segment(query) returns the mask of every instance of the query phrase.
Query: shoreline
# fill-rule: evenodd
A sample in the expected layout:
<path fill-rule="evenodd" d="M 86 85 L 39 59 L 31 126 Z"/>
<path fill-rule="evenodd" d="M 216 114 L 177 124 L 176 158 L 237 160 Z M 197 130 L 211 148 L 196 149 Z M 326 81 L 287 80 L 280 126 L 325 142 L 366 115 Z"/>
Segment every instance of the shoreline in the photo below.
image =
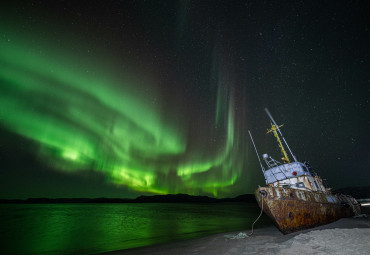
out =
<path fill-rule="evenodd" d="M 254 234 L 250 237 L 239 239 L 230 239 L 226 236 L 237 236 L 240 232 L 221 233 L 194 239 L 143 247 L 100 253 L 107 255 L 128 255 L 151 254 L 155 255 L 166 254 L 174 254 L 178 255 L 187 254 L 203 254 L 207 255 L 216 254 L 296 254 L 367 254 L 370 249 L 370 242 L 367 240 L 370 235 L 370 215 L 366 218 L 344 218 L 332 223 L 314 228 L 284 235 L 274 226 L 255 229 Z M 242 233 L 250 233 L 250 230 L 246 230 Z"/>

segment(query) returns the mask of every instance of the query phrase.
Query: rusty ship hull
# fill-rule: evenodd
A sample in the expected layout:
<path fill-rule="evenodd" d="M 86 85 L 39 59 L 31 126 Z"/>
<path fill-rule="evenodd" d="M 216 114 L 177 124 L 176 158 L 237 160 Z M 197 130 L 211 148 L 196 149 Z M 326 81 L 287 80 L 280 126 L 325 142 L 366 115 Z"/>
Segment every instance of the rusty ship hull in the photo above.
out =
<path fill-rule="evenodd" d="M 354 210 L 360 211 L 360 206 L 354 198 L 347 196 L 339 196 L 328 193 L 306 190 L 277 187 L 259 187 L 255 193 L 256 199 L 260 207 L 262 207 L 264 212 L 273 220 L 275 224 L 282 233 L 286 234 L 326 224 L 333 222 L 341 218 L 353 216 L 354 214 Z"/>

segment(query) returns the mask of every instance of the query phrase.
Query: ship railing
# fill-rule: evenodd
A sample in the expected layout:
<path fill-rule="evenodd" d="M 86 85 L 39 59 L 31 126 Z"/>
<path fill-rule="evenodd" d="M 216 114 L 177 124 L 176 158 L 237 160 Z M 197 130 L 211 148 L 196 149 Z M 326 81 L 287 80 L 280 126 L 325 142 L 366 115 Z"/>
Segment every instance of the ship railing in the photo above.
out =
<path fill-rule="evenodd" d="M 295 189 L 300 190 L 313 191 L 315 190 L 309 189 L 311 188 L 305 186 L 301 187 L 295 185 L 297 184 L 279 184 L 278 187 L 287 188 Z"/>
<path fill-rule="evenodd" d="M 273 188 L 288 188 L 300 190 L 303 190 L 317 193 L 321 193 L 329 195 L 333 193 L 329 191 L 315 190 L 314 190 L 310 188 L 305 186 L 303 187 L 296 187 L 295 184 L 288 184 L 284 183 L 280 184 L 279 182 L 278 186 L 270 186 Z M 290 187 L 287 187 L 288 186 Z"/>

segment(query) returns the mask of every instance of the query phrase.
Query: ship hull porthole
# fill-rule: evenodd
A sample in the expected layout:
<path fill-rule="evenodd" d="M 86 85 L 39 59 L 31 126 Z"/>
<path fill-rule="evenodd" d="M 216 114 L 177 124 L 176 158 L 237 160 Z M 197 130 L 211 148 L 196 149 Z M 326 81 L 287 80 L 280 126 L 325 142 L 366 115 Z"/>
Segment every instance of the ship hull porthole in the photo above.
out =
<path fill-rule="evenodd" d="M 292 212 L 288 212 L 290 213 L 288 214 L 290 219 L 293 219 L 293 213 Z"/>

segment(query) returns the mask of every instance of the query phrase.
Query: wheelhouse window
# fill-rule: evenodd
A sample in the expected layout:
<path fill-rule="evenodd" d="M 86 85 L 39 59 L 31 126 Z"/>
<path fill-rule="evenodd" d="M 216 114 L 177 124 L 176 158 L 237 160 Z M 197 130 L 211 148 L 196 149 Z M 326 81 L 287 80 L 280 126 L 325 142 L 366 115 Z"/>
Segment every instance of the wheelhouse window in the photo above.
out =
<path fill-rule="evenodd" d="M 300 182 L 296 184 L 296 187 L 303 188 L 305 187 L 304 183 L 302 182 Z"/>

